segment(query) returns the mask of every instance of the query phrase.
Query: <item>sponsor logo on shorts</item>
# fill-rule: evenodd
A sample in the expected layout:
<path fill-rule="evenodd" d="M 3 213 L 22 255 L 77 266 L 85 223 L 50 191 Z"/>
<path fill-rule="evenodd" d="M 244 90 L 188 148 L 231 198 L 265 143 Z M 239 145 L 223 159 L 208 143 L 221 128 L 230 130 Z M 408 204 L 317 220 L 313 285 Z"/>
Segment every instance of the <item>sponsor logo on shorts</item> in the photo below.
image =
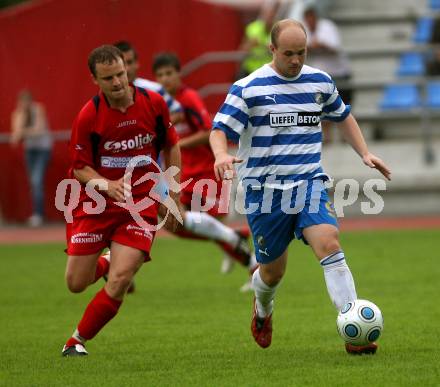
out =
<path fill-rule="evenodd" d="M 319 125 L 321 112 L 297 112 L 275 113 L 269 113 L 270 121 L 270 126 L 274 128 L 279 127 L 302 126 L 315 126 Z"/>
<path fill-rule="evenodd" d="M 101 242 L 103 239 L 103 234 L 88 233 L 86 232 L 84 233 L 78 233 L 74 235 L 71 236 L 71 243 L 74 244 L 81 244 L 92 243 Z"/>
<path fill-rule="evenodd" d="M 131 225 L 129 225 L 126 227 L 127 231 L 133 230 L 136 235 L 140 236 L 145 237 L 151 240 L 153 237 L 152 233 L 149 231 L 139 226 Z"/>
<path fill-rule="evenodd" d="M 113 152 L 117 152 L 124 151 L 130 149 L 143 149 L 144 145 L 148 145 L 153 141 L 154 135 L 148 134 L 142 135 L 141 133 L 133 138 L 127 140 L 117 141 L 107 141 L 104 145 L 104 149 L 108 150 L 112 150 Z"/>
<path fill-rule="evenodd" d="M 105 156 L 101 156 L 101 166 L 107 168 L 126 168 L 132 158 L 130 157 L 117 157 Z M 151 164 L 151 160 L 150 156 L 146 156 L 148 157 L 148 159 L 140 161 L 137 165 L 137 167 L 142 167 Z"/>
<path fill-rule="evenodd" d="M 265 255 L 269 257 L 270 256 L 268 252 L 268 249 L 266 248 L 263 250 L 259 249 L 259 251 L 258 249 L 259 253 Z"/>

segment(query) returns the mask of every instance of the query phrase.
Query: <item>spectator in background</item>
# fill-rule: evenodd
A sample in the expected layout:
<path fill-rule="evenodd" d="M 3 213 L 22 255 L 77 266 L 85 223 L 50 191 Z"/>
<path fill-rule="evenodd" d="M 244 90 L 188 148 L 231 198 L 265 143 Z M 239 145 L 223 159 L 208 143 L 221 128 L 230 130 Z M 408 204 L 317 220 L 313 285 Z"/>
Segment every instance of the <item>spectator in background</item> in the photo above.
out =
<path fill-rule="evenodd" d="M 345 104 L 351 104 L 352 98 L 352 91 L 348 84 L 351 78 L 351 69 L 347 56 L 343 53 L 340 36 L 337 26 L 331 20 L 320 18 L 315 5 L 308 5 L 304 12 L 304 24 L 307 34 L 308 65 L 322 70 L 328 73 L 333 79 L 337 87 L 340 95 Z M 330 133 L 331 123 L 327 121 L 323 121 L 323 126 L 324 143 L 331 142 L 331 137 Z"/>
<path fill-rule="evenodd" d="M 245 31 L 245 35 L 239 49 L 247 52 L 247 54 L 241 65 L 238 78 L 242 78 L 248 75 L 263 65 L 270 62 L 273 58 L 269 49 L 270 39 L 270 32 L 279 9 L 279 1 L 270 0 L 266 0 L 263 4 L 258 18 L 246 26 Z"/>
<path fill-rule="evenodd" d="M 439 48 L 440 40 L 440 17 L 436 17 L 434 21 L 434 25 L 431 39 L 430 43 L 434 45 L 432 51 L 432 55 L 430 59 L 427 64 L 427 74 L 430 76 L 440 76 L 440 46 Z"/>
<path fill-rule="evenodd" d="M 30 226 L 35 227 L 42 225 L 44 217 L 44 177 L 51 154 L 52 146 L 52 141 L 45 110 L 42 104 L 34 101 L 31 94 L 28 90 L 24 90 L 19 93 L 17 101 L 17 107 L 13 112 L 11 118 L 11 143 L 14 147 L 22 141 L 24 145 L 25 153 L 25 158 L 29 180 L 31 185 L 32 205 L 33 212 L 28 221 Z"/>

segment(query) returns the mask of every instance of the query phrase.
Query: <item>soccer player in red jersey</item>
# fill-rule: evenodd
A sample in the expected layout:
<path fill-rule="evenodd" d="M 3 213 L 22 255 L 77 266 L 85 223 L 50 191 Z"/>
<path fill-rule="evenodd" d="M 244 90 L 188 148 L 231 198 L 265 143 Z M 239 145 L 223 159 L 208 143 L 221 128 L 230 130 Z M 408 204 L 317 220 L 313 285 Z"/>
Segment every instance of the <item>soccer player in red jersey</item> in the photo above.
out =
<path fill-rule="evenodd" d="M 128 81 L 122 53 L 114 46 L 106 45 L 97 48 L 90 53 L 88 64 L 94 81 L 100 88 L 99 94 L 85 104 L 75 119 L 70 143 L 71 165 L 70 174 L 81 183 L 80 203 L 72 212 L 73 223 L 67 223 L 66 232 L 68 257 L 66 271 L 67 287 L 74 293 L 81 292 L 105 274 L 109 279 L 88 305 L 83 316 L 73 334 L 67 341 L 62 352 L 63 356 L 77 356 L 86 355 L 85 342 L 93 338 L 117 313 L 126 292 L 135 274 L 144 262 L 150 260 L 150 250 L 155 235 L 154 228 L 139 225 L 128 210 L 118 205 L 131 199 L 135 203 L 149 196 L 155 182 L 150 179 L 131 187 L 124 175 L 128 164 L 135 156 L 143 156 L 143 162 L 139 162 L 132 172 L 131 178 L 134 183 L 147 173 L 157 173 L 156 161 L 159 152 L 163 150 L 166 167 L 173 166 L 180 168 L 180 155 L 177 135 L 169 119 L 169 114 L 165 101 L 156 93 L 132 86 Z M 153 226 L 157 224 L 158 205 L 154 204 L 137 212 L 145 223 Z M 97 214 L 97 206 L 87 195 L 85 188 L 96 187 L 98 180 L 100 192 L 105 205 L 102 213 Z M 174 230 L 178 223 L 175 217 L 167 216 L 167 226 Z M 110 247 L 111 257 L 109 261 L 99 256 L 105 247 Z M 179 199 L 177 194 L 170 192 L 170 197 L 178 203 Z"/>
<path fill-rule="evenodd" d="M 177 233 L 179 236 L 193 238 L 207 237 L 216 241 L 225 252 L 252 272 L 258 266 L 252 254 L 245 254 L 232 250 L 230 246 L 239 242 L 237 235 L 232 229 L 226 226 L 216 219 L 224 214 L 219 213 L 219 206 L 221 202 L 221 192 L 222 182 L 217 182 L 214 173 L 214 164 L 215 158 L 209 145 L 209 138 L 212 122 L 208 112 L 202 100 L 196 91 L 182 84 L 180 76 L 180 63 L 178 57 L 171 53 L 163 53 L 156 56 L 153 63 L 153 71 L 157 80 L 174 99 L 178 101 L 183 108 L 185 119 L 175 125 L 180 139 L 179 144 L 181 152 L 182 161 L 181 182 L 192 179 L 191 183 L 183 188 L 180 198 L 181 202 L 186 210 L 185 215 L 184 230 Z M 203 205 L 210 201 L 213 205 L 207 212 L 199 214 L 191 211 L 191 203 L 195 195 L 199 195 Z M 194 187 L 203 179 L 209 179 L 215 186 L 215 192 L 212 196 L 207 191 L 197 192 Z M 240 289 L 244 291 L 251 290 L 249 281 Z M 219 241 L 219 236 L 232 239 L 227 243 Z M 242 247 L 248 244 L 243 235 L 240 237 Z"/>
<path fill-rule="evenodd" d="M 169 94 L 161 84 L 145 79 L 139 78 L 137 74 L 140 66 L 137 52 L 133 45 L 126 41 L 120 41 L 114 44 L 123 54 L 129 82 L 139 87 L 158 92 L 165 100 L 169 109 L 171 120 L 174 124 L 179 123 L 176 127 L 180 130 L 188 126 L 188 121 L 194 131 L 199 133 L 195 135 L 195 141 L 199 141 L 198 136 L 202 135 L 202 143 L 197 146 L 193 147 L 193 138 L 189 138 L 188 133 L 180 132 L 186 138 L 181 140 L 179 144 L 186 148 L 184 157 L 186 161 L 183 173 L 187 171 L 184 182 L 189 178 L 193 178 L 192 182 L 185 188 L 182 194 L 182 201 L 188 210 L 190 206 L 194 187 L 202 179 L 210 179 L 216 192 L 213 196 L 204 194 L 200 199 L 205 206 L 207 197 L 213 203 L 208 213 L 201 212 L 184 211 L 184 229 L 179 228 L 178 235 L 194 239 L 213 240 L 226 252 L 222 266 L 222 272 L 228 272 L 232 267 L 234 260 L 239 262 L 252 271 L 256 266 L 256 262 L 250 250 L 247 240 L 249 233 L 248 229 L 237 232 L 213 217 L 218 216 L 220 201 L 221 183 L 216 183 L 213 171 L 213 156 L 208 143 L 208 138 L 211 122 L 203 103 L 195 91 L 187 88 L 190 93 L 187 105 L 187 110 L 185 116 L 179 102 Z M 241 287 L 241 291 L 249 291 L 251 286 L 250 280 Z M 112 253 L 107 252 L 98 260 L 103 261 L 110 259 Z M 132 293 L 135 289 L 135 284 L 133 280 L 127 292 Z M 200 117 L 194 122 L 188 118 Z M 193 114 L 188 116 L 192 108 Z M 196 152 L 197 156 L 192 155 Z"/>

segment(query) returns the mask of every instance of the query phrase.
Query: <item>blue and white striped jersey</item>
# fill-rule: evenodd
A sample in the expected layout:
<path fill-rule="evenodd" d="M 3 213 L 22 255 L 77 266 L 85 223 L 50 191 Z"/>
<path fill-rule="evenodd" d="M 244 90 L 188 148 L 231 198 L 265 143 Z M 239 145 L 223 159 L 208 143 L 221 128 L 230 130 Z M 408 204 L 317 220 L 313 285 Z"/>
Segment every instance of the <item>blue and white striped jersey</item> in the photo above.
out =
<path fill-rule="evenodd" d="M 350 114 L 350 106 L 344 104 L 330 76 L 323 71 L 304 65 L 299 75 L 294 78 L 286 78 L 278 74 L 270 65 L 266 64 L 248 76 L 234 83 L 230 89 L 224 103 L 214 118 L 213 130 L 222 130 L 231 141 L 239 143 L 237 157 L 244 160 L 241 164 L 236 164 L 239 180 L 254 178 L 263 184 L 269 176 L 282 184 L 275 184 L 275 188 L 285 188 L 324 174 L 321 165 L 322 134 L 320 120 L 342 121 Z"/>
<path fill-rule="evenodd" d="M 164 99 L 167 104 L 170 113 L 182 112 L 183 110 L 179 102 L 177 101 L 168 93 L 166 91 L 161 84 L 156 82 L 141 78 L 136 78 L 133 82 L 135 86 L 139 87 L 159 93 Z"/>

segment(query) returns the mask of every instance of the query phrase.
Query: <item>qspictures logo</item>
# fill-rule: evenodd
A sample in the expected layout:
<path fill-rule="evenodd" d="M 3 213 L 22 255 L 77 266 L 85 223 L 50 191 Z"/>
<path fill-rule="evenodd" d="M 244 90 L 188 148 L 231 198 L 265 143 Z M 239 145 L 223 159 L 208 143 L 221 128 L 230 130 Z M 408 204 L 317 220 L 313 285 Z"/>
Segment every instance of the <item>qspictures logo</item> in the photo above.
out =
<path fill-rule="evenodd" d="M 233 201 L 236 213 L 243 215 L 271 213 L 274 207 L 280 207 L 284 214 L 297 214 L 303 211 L 313 214 L 319 211 L 322 196 L 328 188 L 334 187 L 333 203 L 326 202 L 325 207 L 332 217 L 344 217 L 344 208 L 354 205 L 359 202 L 360 193 L 362 192 L 364 199 L 359 203 L 362 214 L 374 215 L 381 213 L 384 208 L 384 201 L 378 191 L 386 191 L 386 182 L 382 179 L 370 179 L 361 184 L 353 179 L 343 179 L 337 182 L 331 180 L 325 182 L 319 178 L 308 181 L 291 182 L 287 181 L 278 181 L 275 176 L 269 176 L 264 183 L 256 179 L 247 179 L 240 183 Z M 164 172 L 150 156 L 135 156 L 129 161 L 124 173 L 124 182 L 127 187 L 134 187 L 149 180 L 154 183 L 150 191 L 139 201 L 135 203 L 129 191 L 124 193 L 124 202 L 116 202 L 115 204 L 127 210 L 140 228 L 137 232 L 146 231 L 150 232 L 158 230 L 164 226 L 169 215 L 173 216 L 183 225 L 183 220 L 178 204 L 173 200 L 170 191 L 178 194 L 194 180 L 192 178 L 179 184 L 175 178 L 179 171 L 177 167 L 171 166 Z M 103 179 L 92 179 L 85 186 L 86 193 L 91 200 L 79 203 L 82 186 L 77 179 L 64 179 L 58 184 L 55 200 L 55 207 L 63 213 L 67 223 L 73 223 L 73 210 L 81 205 L 84 212 L 90 215 L 97 215 L 104 212 L 107 204 L 105 197 L 98 191 L 108 190 L 108 182 Z M 231 200 L 232 181 L 228 179 L 222 181 L 221 192 L 218 199 L 218 183 L 211 179 L 202 179 L 195 182 L 192 191 L 190 211 L 197 212 L 209 212 L 216 204 L 218 214 L 229 214 Z M 166 213 L 158 225 L 151 225 L 140 215 L 146 209 L 158 203 L 166 209 Z M 157 172 L 148 172 L 136 181 L 131 181 L 134 169 L 151 163 Z M 75 234 L 71 243 L 88 243 L 92 241 L 98 241 L 103 235 Z M 241 199 L 243 191 L 246 197 L 248 192 L 253 192 L 245 203 Z"/>

